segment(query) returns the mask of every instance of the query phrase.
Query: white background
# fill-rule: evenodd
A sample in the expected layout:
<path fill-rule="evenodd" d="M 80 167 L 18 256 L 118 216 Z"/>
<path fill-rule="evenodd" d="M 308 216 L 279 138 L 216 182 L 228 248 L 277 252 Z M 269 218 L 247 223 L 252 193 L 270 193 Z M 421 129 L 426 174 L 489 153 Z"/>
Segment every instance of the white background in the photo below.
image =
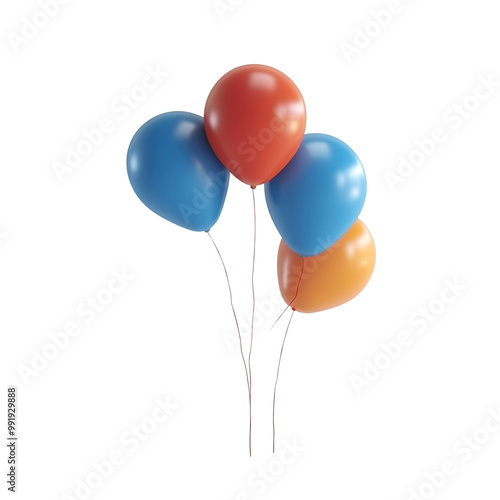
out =
<path fill-rule="evenodd" d="M 19 499 L 78 498 L 74 488 L 114 451 L 122 452 L 125 461 L 91 494 L 91 498 L 272 499 L 334 498 L 383 500 L 409 498 L 444 461 L 454 462 L 457 471 L 436 492 L 421 490 L 429 498 L 460 500 L 499 498 L 500 432 L 491 432 L 467 461 L 453 449 L 465 434 L 485 438 L 480 428 L 500 405 L 498 303 L 499 258 L 498 215 L 500 87 L 460 124 L 445 120 L 447 111 L 474 93 L 481 77 L 500 81 L 498 6 L 493 0 L 458 1 L 402 0 L 400 10 L 349 62 L 342 50 L 388 1 L 288 1 L 244 0 L 220 16 L 210 1 L 70 1 L 34 36 L 16 48 L 13 39 L 41 8 L 32 0 L 3 3 L 0 16 L 2 37 L 0 212 L 0 314 L 3 416 L 8 384 L 19 386 Z M 295 314 L 283 359 L 277 407 L 278 452 L 295 441 L 301 451 L 285 465 L 272 455 L 271 398 L 277 359 L 286 319 L 270 332 L 269 327 L 284 307 L 281 300 L 268 307 L 277 290 L 276 257 L 279 237 L 268 216 L 262 188 L 258 189 L 258 254 L 256 278 L 258 301 L 265 313 L 254 342 L 254 458 L 247 455 L 247 398 L 241 358 L 228 340 L 235 336 L 223 271 L 207 236 L 178 228 L 148 211 L 135 196 L 126 177 L 125 156 L 130 138 L 142 123 L 163 111 L 184 110 L 202 114 L 205 100 L 215 81 L 231 68 L 248 63 L 270 64 L 288 74 L 302 91 L 308 110 L 307 132 L 324 132 L 345 140 L 362 159 L 368 178 L 368 197 L 361 216 L 376 240 L 378 260 L 373 278 L 361 296 L 341 308 L 313 315 Z M 243 324 L 251 311 L 250 286 L 252 218 L 251 190 L 233 178 L 221 219 L 211 232 L 226 259 Z M 105 117 L 113 120 L 114 130 L 60 183 L 52 167 Z M 393 191 L 385 176 L 397 171 L 400 155 L 408 157 L 419 139 L 429 138 L 436 127 L 446 130 L 447 140 Z M 125 269 L 134 279 L 89 325 L 76 311 L 81 302 L 105 289 L 113 270 Z M 120 436 L 153 414 L 156 397 L 169 397 L 179 408 L 132 453 Z M 47 366 L 25 381 L 18 372 L 72 320 L 83 329 Z M 414 341 L 358 394 L 352 382 L 383 351 L 380 344 L 391 342 L 405 330 Z M 132 110 L 116 112 L 116 99 L 129 92 L 157 65 L 170 74 Z M 420 334 L 409 318 L 431 302 L 440 311 Z M 447 279 L 466 287 L 453 303 L 440 308 L 439 297 Z M 254 482 L 259 470 L 273 481 Z M 1 470 L 6 470 L 6 448 L 2 445 Z"/>

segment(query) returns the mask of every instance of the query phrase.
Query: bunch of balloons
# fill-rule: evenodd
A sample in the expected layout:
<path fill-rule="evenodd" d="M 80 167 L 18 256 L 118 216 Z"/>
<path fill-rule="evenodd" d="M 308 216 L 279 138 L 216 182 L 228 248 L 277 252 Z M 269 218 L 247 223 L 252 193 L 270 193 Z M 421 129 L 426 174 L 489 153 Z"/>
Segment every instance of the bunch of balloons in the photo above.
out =
<path fill-rule="evenodd" d="M 375 260 L 375 246 L 368 229 L 358 218 L 366 197 L 366 178 L 361 162 L 351 148 L 337 138 L 323 134 L 306 134 L 306 107 L 299 89 L 286 75 L 271 67 L 260 65 L 245 65 L 228 72 L 214 86 L 207 99 L 204 117 L 185 112 L 171 112 L 159 115 L 145 123 L 133 137 L 127 155 L 128 175 L 134 190 L 145 205 L 163 218 L 190 230 L 208 232 L 217 221 L 221 213 L 228 188 L 230 173 L 253 189 L 264 183 L 267 206 L 273 221 L 282 238 L 278 253 L 278 281 L 283 299 L 295 312 L 317 312 L 338 306 L 352 299 L 366 286 L 373 272 Z M 242 352 L 251 401 L 251 377 Z"/>

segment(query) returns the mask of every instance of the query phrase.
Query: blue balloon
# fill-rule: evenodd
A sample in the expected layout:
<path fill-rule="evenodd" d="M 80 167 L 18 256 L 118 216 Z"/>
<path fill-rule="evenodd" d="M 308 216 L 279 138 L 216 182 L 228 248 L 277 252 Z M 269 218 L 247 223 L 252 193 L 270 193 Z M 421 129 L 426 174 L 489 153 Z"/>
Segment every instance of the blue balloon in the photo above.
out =
<path fill-rule="evenodd" d="M 206 137 L 203 118 L 195 114 L 184 112 L 169 112 L 155 117 L 144 124 L 134 136 L 129 147 L 127 157 L 127 167 L 129 179 L 136 194 L 147 207 L 160 216 L 180 226 L 195 231 L 208 231 L 217 221 L 221 213 L 227 192 L 229 181 L 229 173 L 213 152 Z"/>
<path fill-rule="evenodd" d="M 337 138 L 322 134 L 306 134 L 298 151 L 284 169 L 265 186 L 266 200 L 273 222 L 288 247 L 303 257 L 318 255 L 339 240 L 356 221 L 362 209 L 366 195 L 366 178 L 361 162 L 351 148 Z"/>

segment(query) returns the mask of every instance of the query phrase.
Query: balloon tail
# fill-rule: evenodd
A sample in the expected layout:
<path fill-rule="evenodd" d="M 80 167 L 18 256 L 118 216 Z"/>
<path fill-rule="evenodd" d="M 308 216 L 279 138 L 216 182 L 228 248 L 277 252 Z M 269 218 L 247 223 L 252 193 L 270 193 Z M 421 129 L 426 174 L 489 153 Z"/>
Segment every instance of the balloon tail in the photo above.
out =
<path fill-rule="evenodd" d="M 272 415 L 273 421 L 273 454 L 275 451 L 275 443 L 276 439 L 275 438 L 276 434 L 275 423 L 275 415 L 276 395 L 277 387 L 279 376 L 282 357 L 285 344 L 288 333 L 290 326 L 292 320 L 295 312 L 295 310 L 293 310 L 292 314 L 288 323 L 283 340 L 279 358 L 276 379 L 274 388 L 273 405 L 273 417 Z"/>
<path fill-rule="evenodd" d="M 244 366 L 245 370 L 249 400 L 250 422 L 250 430 L 249 451 L 251 457 L 251 398 L 250 379 L 248 370 L 247 365 L 243 351 L 243 345 L 240 328 L 235 309 L 233 299 L 232 290 L 227 269 L 221 254 L 216 244 L 209 231 L 207 233 L 215 248 L 222 264 L 226 278 L 229 292 L 230 303 L 235 321 L 236 326 L 238 334 L 240 347 L 240 351 Z"/>

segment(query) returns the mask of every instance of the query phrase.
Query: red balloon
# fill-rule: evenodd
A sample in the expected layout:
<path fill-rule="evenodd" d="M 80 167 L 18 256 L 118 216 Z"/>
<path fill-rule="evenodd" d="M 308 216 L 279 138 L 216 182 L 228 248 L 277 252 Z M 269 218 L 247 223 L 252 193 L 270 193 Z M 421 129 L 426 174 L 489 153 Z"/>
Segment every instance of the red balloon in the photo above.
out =
<path fill-rule="evenodd" d="M 243 182 L 253 187 L 267 182 L 279 173 L 292 158 L 297 151 L 304 136 L 306 121 L 306 112 L 304 100 L 298 88 L 285 74 L 271 67 L 260 65 L 245 65 L 232 70 L 222 77 L 215 85 L 208 97 L 205 109 L 205 129 L 210 144 L 215 153 L 227 169 Z"/>

